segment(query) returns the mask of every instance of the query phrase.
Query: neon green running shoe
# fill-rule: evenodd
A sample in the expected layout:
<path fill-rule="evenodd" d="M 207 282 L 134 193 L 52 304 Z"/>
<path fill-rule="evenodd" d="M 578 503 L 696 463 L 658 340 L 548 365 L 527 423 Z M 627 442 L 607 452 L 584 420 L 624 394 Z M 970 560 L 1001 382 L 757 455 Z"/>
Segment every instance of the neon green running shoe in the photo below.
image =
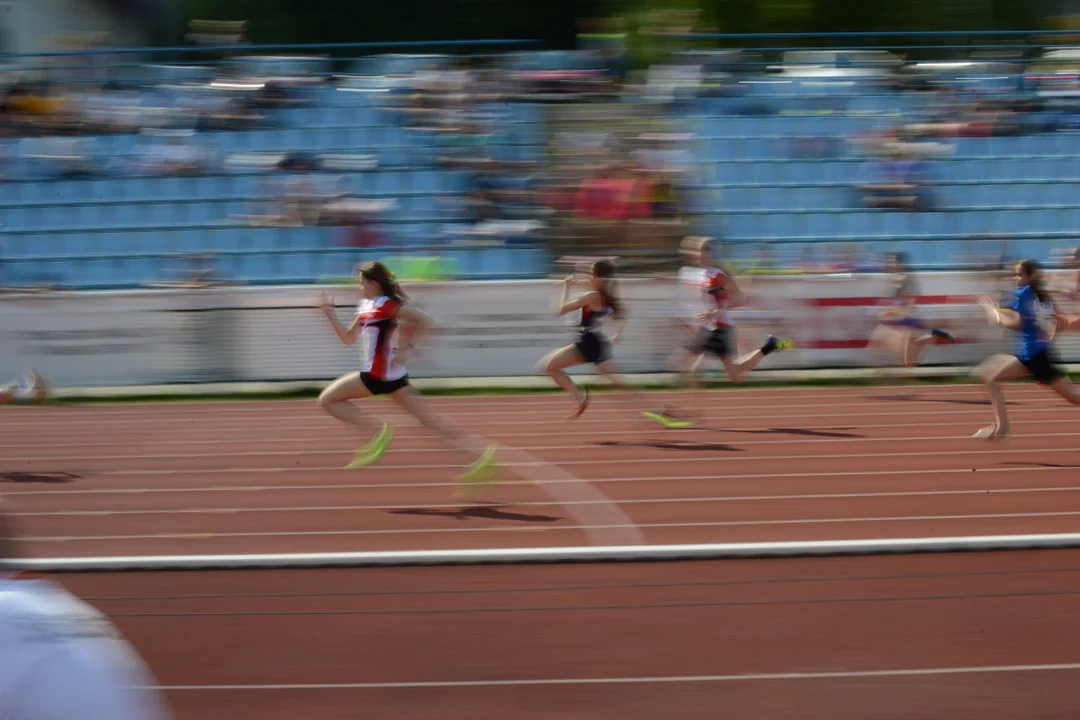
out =
<path fill-rule="evenodd" d="M 490 492 L 500 484 L 501 480 L 500 466 L 496 458 L 497 445 L 491 445 L 477 461 L 470 466 L 458 479 L 459 485 L 455 495 L 459 498 L 469 498 Z"/>
<path fill-rule="evenodd" d="M 666 428 L 671 429 L 684 429 L 696 426 L 696 420 L 675 418 L 661 412 L 647 411 L 642 411 L 642 416 L 660 424 Z"/>
<path fill-rule="evenodd" d="M 387 422 L 371 442 L 356 451 L 353 461 L 348 464 L 346 468 L 355 469 L 367 467 L 376 463 L 385 455 L 391 444 L 393 437 L 393 426 Z"/>

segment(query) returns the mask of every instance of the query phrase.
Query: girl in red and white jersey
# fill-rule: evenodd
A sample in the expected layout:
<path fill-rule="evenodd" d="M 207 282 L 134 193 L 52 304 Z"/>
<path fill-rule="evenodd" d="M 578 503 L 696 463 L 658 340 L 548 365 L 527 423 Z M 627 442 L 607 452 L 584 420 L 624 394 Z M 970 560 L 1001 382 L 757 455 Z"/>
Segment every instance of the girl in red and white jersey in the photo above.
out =
<path fill-rule="evenodd" d="M 349 401 L 379 395 L 387 395 L 403 409 L 470 459 L 471 464 L 461 479 L 471 483 L 493 486 L 498 480 L 494 445 L 485 449 L 434 414 L 410 385 L 405 364 L 409 353 L 432 325 L 432 319 L 425 313 L 406 304 L 406 297 L 385 266 L 373 261 L 358 269 L 363 293 L 353 323 L 347 327 L 339 323 L 333 304 L 324 294 L 320 306 L 342 342 L 350 346 L 361 340 L 361 371 L 345 374 L 327 387 L 319 396 L 318 405 L 335 417 L 364 430 L 374 430 L 373 424 Z M 358 450 L 349 468 L 366 467 L 379 461 L 390 447 L 394 426 L 384 422 L 372 441 Z"/>
<path fill-rule="evenodd" d="M 692 340 L 677 350 L 674 360 L 679 376 L 677 385 L 698 387 L 698 371 L 704 359 L 710 355 L 719 359 L 732 382 L 742 382 L 757 366 L 764 357 L 778 350 L 791 350 L 795 344 L 790 340 L 769 336 L 761 348 L 741 358 L 735 359 L 737 344 L 730 311 L 740 303 L 743 295 L 733 277 L 710 263 L 711 239 L 699 237 L 688 237 L 682 242 L 681 250 L 691 264 L 679 271 L 679 284 L 697 296 L 684 310 L 680 323 L 693 333 Z M 658 413 L 646 412 L 646 416 L 668 427 L 692 427 L 695 420 L 677 418 L 669 411 Z"/>

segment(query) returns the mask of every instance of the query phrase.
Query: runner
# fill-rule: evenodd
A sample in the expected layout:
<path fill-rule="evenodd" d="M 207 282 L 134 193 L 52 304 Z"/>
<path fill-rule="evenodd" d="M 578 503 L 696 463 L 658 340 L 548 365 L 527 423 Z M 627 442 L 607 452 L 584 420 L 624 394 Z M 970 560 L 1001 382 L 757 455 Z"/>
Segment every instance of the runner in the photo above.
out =
<path fill-rule="evenodd" d="M 328 414 L 375 436 L 369 443 L 357 450 L 349 468 L 363 468 L 377 463 L 389 449 L 393 436 L 393 425 L 383 422 L 381 427 L 363 414 L 351 401 L 379 395 L 386 395 L 450 446 L 458 450 L 470 463 L 460 479 L 459 495 L 467 495 L 476 490 L 488 490 L 499 482 L 499 469 L 496 459 L 496 445 L 484 447 L 435 414 L 419 394 L 410 385 L 405 364 L 409 353 L 433 325 L 428 314 L 406 304 L 407 298 L 386 267 L 379 262 L 371 262 L 358 269 L 362 296 L 353 322 L 347 327 L 339 322 L 332 302 L 324 295 L 320 297 L 320 306 L 339 338 L 348 346 L 362 341 L 361 370 L 345 374 L 329 385 L 319 396 L 318 403 Z"/>

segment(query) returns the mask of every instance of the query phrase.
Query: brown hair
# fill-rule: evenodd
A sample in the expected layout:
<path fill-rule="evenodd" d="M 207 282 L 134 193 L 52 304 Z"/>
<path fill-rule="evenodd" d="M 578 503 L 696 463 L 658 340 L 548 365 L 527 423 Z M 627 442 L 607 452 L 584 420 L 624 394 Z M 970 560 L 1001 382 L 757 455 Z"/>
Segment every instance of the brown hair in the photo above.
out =
<path fill-rule="evenodd" d="M 605 280 L 605 290 L 609 304 L 612 309 L 612 314 L 614 318 L 621 318 L 624 312 L 624 305 L 617 294 L 616 283 L 614 279 L 615 275 L 615 267 L 614 263 L 608 260 L 598 260 L 592 266 L 591 271 L 597 277 Z"/>
<path fill-rule="evenodd" d="M 380 262 L 372 261 L 358 267 L 358 274 L 362 279 L 372 281 L 379 285 L 383 295 L 400 304 L 405 304 L 407 297 L 388 268 Z"/>
<path fill-rule="evenodd" d="M 1017 269 L 1023 272 L 1029 279 L 1029 284 L 1039 301 L 1057 307 L 1051 294 L 1046 290 L 1043 278 L 1038 275 L 1042 271 L 1043 267 L 1039 262 L 1031 259 L 1026 259 L 1017 263 Z"/>

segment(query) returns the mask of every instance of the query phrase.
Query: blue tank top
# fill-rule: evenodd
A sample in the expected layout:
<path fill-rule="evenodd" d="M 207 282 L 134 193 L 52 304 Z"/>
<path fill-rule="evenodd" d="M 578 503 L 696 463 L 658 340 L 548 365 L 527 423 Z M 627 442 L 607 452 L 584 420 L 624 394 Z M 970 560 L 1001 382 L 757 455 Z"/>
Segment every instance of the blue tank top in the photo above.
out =
<path fill-rule="evenodd" d="M 1007 307 L 1019 313 L 1021 322 L 1015 344 L 1016 356 L 1021 359 L 1028 359 L 1048 349 L 1050 345 L 1049 329 L 1054 324 L 1054 305 L 1040 300 L 1032 287 L 1028 285 L 1017 290 Z"/>

